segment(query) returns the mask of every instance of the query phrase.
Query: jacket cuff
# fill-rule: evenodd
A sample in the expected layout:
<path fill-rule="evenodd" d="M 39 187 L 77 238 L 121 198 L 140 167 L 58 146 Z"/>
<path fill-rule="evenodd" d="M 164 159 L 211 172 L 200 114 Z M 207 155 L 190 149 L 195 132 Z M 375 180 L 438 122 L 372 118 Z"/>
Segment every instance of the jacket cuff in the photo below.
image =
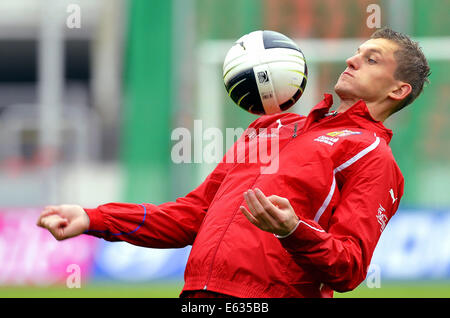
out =
<path fill-rule="evenodd" d="M 280 235 L 274 234 L 275 236 L 276 237 L 280 239 L 286 238 L 294 233 L 300 224 L 301 221 L 299 220 L 295 226 L 288 234 L 284 235 Z"/>
<path fill-rule="evenodd" d="M 323 241 L 325 232 L 317 223 L 313 224 L 300 220 L 297 225 L 293 232 L 288 235 L 284 237 L 278 237 L 282 245 L 287 251 L 292 253 L 299 252 L 307 250 L 318 243 Z"/>
<path fill-rule="evenodd" d="M 101 213 L 98 209 L 88 209 L 84 208 L 84 210 L 88 216 L 90 221 L 88 231 L 106 231 L 107 229 L 104 223 L 102 214 Z"/>

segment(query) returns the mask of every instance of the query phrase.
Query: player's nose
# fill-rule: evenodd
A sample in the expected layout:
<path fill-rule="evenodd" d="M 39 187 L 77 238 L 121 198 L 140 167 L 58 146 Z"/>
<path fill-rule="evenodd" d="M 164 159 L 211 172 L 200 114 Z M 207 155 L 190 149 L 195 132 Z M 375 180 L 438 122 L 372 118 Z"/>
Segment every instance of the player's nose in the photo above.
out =
<path fill-rule="evenodd" d="M 358 56 L 356 55 L 349 57 L 346 61 L 347 66 L 352 70 L 356 70 L 360 67 L 359 66 Z"/>

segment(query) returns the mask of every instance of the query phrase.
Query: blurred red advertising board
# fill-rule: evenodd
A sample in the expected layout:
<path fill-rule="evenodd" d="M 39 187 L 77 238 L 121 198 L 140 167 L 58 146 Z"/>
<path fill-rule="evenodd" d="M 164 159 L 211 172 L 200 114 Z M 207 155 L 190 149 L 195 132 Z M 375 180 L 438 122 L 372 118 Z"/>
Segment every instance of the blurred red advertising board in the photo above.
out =
<path fill-rule="evenodd" d="M 0 208 L 0 285 L 47 285 L 59 283 L 65 284 L 73 273 L 79 275 L 80 281 L 86 281 L 90 276 L 93 266 L 95 252 L 98 246 L 98 239 L 84 235 L 63 241 L 56 241 L 48 231 L 37 226 L 36 223 L 41 210 L 36 208 Z"/>

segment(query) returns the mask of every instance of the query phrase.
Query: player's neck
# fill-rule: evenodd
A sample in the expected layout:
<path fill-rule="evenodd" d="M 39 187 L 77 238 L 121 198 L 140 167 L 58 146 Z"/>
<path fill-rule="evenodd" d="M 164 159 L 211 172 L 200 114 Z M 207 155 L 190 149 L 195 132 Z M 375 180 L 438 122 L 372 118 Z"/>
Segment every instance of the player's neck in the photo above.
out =
<path fill-rule="evenodd" d="M 385 106 L 377 102 L 366 102 L 367 107 L 369 111 L 369 112 L 373 119 L 382 122 L 384 122 L 391 114 L 390 108 L 386 107 Z M 360 99 L 341 99 L 341 102 L 339 106 L 336 111 L 339 113 L 347 111 L 350 108 Z"/>
<path fill-rule="evenodd" d="M 336 110 L 339 113 L 345 112 L 346 111 L 358 101 L 354 99 L 341 99 L 341 102 L 339 106 Z"/>

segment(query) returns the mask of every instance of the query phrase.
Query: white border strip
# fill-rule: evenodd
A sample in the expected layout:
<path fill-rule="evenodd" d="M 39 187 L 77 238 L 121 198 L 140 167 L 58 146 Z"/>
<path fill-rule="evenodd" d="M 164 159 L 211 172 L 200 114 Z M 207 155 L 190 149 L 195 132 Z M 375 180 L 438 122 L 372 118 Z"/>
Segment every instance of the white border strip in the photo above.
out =
<path fill-rule="evenodd" d="M 301 220 L 300 219 L 297 223 L 297 224 L 288 234 L 284 235 L 278 235 L 274 234 L 276 238 L 281 239 L 285 238 L 289 236 L 293 233 L 294 233 L 296 229 L 297 229 L 299 225 L 303 223 L 304 224 L 314 230 L 320 232 L 326 232 L 322 229 L 319 229 L 314 227 L 307 223 Z"/>
<path fill-rule="evenodd" d="M 336 168 L 335 168 L 333 172 L 335 173 L 339 172 L 348 167 L 354 163 L 373 150 L 378 146 L 380 142 L 380 138 L 378 137 L 377 136 L 375 142 L 371 144 L 371 145 L 364 149 L 353 157 L 348 160 Z"/>
<path fill-rule="evenodd" d="M 320 232 L 326 232 L 322 229 L 319 229 L 314 227 L 307 223 L 303 221 L 300 221 L 299 224 L 302 223 L 314 230 Z"/>
<path fill-rule="evenodd" d="M 334 194 L 336 186 L 336 182 L 335 173 L 339 172 L 348 167 L 366 155 L 373 150 L 378 146 L 380 142 L 380 138 L 376 136 L 376 140 L 371 145 L 364 149 L 354 156 L 333 170 L 333 181 L 329 192 L 323 203 L 317 212 L 314 218 L 314 221 L 319 222 L 320 218 L 324 212 L 327 208 Z"/>
<path fill-rule="evenodd" d="M 334 194 L 334 193 L 336 186 L 335 171 L 333 171 L 333 180 L 330 191 L 329 192 L 322 205 L 317 212 L 314 218 L 314 221 L 318 222 L 321 216 L 328 206 Z"/>

